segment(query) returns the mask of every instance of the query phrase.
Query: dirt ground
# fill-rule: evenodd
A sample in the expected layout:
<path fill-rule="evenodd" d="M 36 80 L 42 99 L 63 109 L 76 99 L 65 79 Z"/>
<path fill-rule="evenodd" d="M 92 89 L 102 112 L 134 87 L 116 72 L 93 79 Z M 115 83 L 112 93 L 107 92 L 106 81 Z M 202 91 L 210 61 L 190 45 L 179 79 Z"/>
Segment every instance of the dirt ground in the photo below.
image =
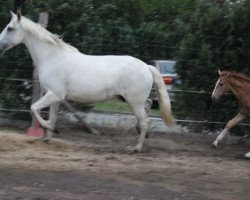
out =
<path fill-rule="evenodd" d="M 134 132 L 126 133 L 119 131 L 103 130 L 103 135 L 89 135 L 76 128 L 60 129 L 61 134 L 52 140 L 50 144 L 46 144 L 26 136 L 25 131 L 6 128 L 0 130 L 0 200 L 76 200 L 80 199 L 95 200 L 191 200 L 221 199 L 226 200 L 250 200 L 250 160 L 239 159 L 238 155 L 242 155 L 250 150 L 250 147 L 242 142 L 232 145 L 222 144 L 216 149 L 210 149 L 211 142 L 206 139 L 196 139 L 185 134 L 157 133 L 151 133 L 150 138 L 146 140 L 143 152 L 131 155 L 127 154 L 126 147 L 136 145 L 138 135 Z"/>

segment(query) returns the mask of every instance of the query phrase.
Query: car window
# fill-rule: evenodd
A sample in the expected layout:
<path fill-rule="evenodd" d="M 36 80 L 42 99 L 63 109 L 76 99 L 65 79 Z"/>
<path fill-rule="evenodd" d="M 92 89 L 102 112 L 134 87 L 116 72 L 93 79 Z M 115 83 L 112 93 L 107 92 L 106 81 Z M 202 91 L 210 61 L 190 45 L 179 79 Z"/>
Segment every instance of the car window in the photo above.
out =
<path fill-rule="evenodd" d="M 158 63 L 160 73 L 163 74 L 169 74 L 167 73 L 173 74 L 175 73 L 174 68 L 175 62 L 169 62 L 165 61 L 165 62 L 163 61 Z"/>

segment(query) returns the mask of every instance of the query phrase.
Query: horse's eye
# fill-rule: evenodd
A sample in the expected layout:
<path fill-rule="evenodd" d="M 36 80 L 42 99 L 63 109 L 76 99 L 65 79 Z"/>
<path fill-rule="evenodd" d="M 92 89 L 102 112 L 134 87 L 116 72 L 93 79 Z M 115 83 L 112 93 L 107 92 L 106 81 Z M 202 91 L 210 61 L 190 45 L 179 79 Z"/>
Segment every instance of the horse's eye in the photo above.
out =
<path fill-rule="evenodd" d="M 13 31 L 15 29 L 12 27 L 8 27 L 7 30 L 9 32 Z"/>
<path fill-rule="evenodd" d="M 219 86 L 223 86 L 223 83 L 219 83 Z"/>

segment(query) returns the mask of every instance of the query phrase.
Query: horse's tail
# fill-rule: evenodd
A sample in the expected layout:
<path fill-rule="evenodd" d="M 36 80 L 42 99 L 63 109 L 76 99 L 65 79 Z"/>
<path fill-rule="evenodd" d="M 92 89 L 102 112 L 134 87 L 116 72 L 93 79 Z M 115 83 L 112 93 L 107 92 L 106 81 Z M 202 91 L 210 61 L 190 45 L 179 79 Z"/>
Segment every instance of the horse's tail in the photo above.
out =
<path fill-rule="evenodd" d="M 163 119 L 163 120 L 167 126 L 172 127 L 174 124 L 174 119 L 171 112 L 171 104 L 169 96 L 166 90 L 165 85 L 163 81 L 162 77 L 155 67 L 154 67 L 150 65 L 149 64 L 150 70 L 153 76 L 153 80 L 156 86 L 156 88 L 158 99 L 159 106 L 161 115 Z"/>

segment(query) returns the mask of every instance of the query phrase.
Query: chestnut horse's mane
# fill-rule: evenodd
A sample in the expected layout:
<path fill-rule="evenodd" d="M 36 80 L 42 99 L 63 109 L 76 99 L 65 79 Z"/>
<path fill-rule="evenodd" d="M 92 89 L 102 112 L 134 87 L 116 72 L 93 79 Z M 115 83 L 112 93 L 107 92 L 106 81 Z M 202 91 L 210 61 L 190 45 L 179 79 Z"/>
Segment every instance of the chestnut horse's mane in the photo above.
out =
<path fill-rule="evenodd" d="M 245 74 L 233 71 L 222 71 L 221 77 L 222 76 L 224 76 L 228 74 L 229 72 L 230 74 L 230 78 L 235 78 L 236 79 L 245 81 L 250 82 L 250 77 L 246 76 Z"/>

